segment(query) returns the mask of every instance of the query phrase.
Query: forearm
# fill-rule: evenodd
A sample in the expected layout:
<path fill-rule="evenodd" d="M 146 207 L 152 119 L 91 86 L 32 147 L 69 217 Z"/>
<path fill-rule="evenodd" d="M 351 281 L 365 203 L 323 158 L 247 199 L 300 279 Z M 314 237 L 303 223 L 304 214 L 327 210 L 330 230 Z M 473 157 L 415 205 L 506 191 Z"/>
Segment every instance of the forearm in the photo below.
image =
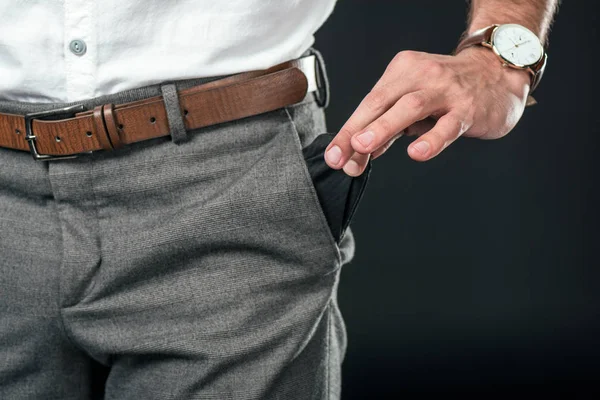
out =
<path fill-rule="evenodd" d="M 469 16 L 468 28 L 466 34 L 470 33 L 474 31 L 492 24 L 515 23 L 522 25 L 528 28 L 537 35 L 541 39 L 542 43 L 546 42 L 549 30 L 558 6 L 560 0 L 471 0 L 471 6 Z"/>

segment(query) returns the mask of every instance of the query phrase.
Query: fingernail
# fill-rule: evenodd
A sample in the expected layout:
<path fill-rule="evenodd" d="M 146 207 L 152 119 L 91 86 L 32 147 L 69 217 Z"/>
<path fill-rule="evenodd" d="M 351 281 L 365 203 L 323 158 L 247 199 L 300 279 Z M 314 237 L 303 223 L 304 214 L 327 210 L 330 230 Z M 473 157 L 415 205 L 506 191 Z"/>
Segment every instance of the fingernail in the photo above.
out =
<path fill-rule="evenodd" d="M 421 141 L 411 146 L 422 155 L 426 155 L 430 148 L 430 146 L 428 142 L 424 141 Z"/>
<path fill-rule="evenodd" d="M 353 160 L 349 160 L 346 164 L 343 169 L 347 174 L 352 176 L 356 176 L 360 174 L 360 169 L 358 164 Z"/>
<path fill-rule="evenodd" d="M 329 162 L 334 165 L 337 165 L 340 161 L 342 156 L 342 152 L 340 148 L 336 145 L 326 152 L 326 157 Z"/>
<path fill-rule="evenodd" d="M 370 142 L 371 144 L 374 138 L 374 133 L 370 131 L 367 131 L 357 136 L 357 140 L 365 147 L 369 147 Z"/>

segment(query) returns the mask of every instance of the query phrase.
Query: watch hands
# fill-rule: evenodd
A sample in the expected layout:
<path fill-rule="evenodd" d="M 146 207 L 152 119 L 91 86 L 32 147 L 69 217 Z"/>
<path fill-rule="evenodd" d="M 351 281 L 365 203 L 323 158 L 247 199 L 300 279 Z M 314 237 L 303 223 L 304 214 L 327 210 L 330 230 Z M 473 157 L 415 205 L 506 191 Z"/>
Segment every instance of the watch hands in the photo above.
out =
<path fill-rule="evenodd" d="M 515 45 L 503 50 L 500 50 L 500 53 L 504 53 L 509 51 L 514 48 L 519 47 Z"/>

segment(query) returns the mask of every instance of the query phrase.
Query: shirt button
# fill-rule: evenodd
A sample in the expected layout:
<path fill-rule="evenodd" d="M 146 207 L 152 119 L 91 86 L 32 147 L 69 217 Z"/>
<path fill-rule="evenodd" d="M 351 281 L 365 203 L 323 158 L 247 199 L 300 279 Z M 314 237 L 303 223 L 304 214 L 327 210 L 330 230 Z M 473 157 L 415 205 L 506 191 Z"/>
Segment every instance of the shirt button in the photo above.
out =
<path fill-rule="evenodd" d="M 86 44 L 83 40 L 77 39 L 71 41 L 69 46 L 72 53 L 78 56 L 81 56 L 85 54 L 87 48 Z"/>

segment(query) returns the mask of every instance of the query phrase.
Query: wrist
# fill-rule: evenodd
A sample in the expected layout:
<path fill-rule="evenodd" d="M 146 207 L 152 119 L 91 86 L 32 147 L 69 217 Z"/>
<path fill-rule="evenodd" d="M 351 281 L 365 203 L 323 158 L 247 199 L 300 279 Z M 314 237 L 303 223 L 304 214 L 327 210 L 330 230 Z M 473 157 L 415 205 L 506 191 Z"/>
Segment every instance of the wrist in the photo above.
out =
<path fill-rule="evenodd" d="M 558 4 L 558 0 L 537 0 L 533 1 L 511 0 L 472 0 L 467 33 L 471 33 L 477 30 L 493 24 L 518 24 L 524 26 L 536 35 L 540 40 L 543 45 L 545 43 L 549 27 Z"/>
<path fill-rule="evenodd" d="M 480 68 L 488 73 L 492 79 L 499 85 L 503 85 L 512 92 L 519 95 L 523 95 L 529 92 L 532 78 L 531 74 L 528 70 L 511 68 L 503 63 L 499 56 L 494 53 L 492 49 L 481 46 L 471 46 L 461 51 L 455 56 L 468 59 L 476 64 Z"/>

